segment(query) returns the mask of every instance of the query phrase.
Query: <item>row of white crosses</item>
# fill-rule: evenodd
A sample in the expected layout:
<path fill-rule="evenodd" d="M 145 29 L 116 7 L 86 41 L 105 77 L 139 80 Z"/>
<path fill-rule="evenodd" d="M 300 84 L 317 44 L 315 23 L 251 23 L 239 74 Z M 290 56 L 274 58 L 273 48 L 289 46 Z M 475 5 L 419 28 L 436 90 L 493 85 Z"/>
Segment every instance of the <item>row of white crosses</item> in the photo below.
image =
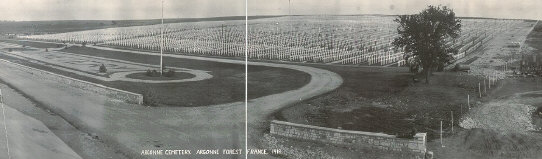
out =
<path fill-rule="evenodd" d="M 252 20 L 248 21 L 248 57 L 252 59 L 264 59 L 306 62 L 375 65 L 406 65 L 403 48 L 395 48 L 391 42 L 398 36 L 396 32 L 397 23 L 393 21 L 394 16 L 289 16 L 288 17 L 268 18 Z M 197 22 L 164 24 L 164 49 L 166 53 L 194 54 L 220 56 L 244 56 L 245 42 L 244 21 L 216 21 L 212 22 Z M 160 31 L 161 25 L 149 25 L 147 26 L 140 26 L 113 28 L 54 34 L 22 36 L 19 37 L 34 40 L 74 43 L 94 43 L 156 51 L 160 49 Z M 519 21 L 508 20 L 462 19 L 462 32 L 459 38 L 446 40 L 446 44 L 456 48 L 460 51 L 453 56 L 458 59 L 473 51 L 488 41 L 497 33 L 515 26 Z"/>
<path fill-rule="evenodd" d="M 103 29 L 72 32 L 55 34 L 35 35 L 24 36 L 20 36 L 20 38 L 24 38 L 32 40 L 38 40 L 58 42 L 75 43 L 84 43 L 82 42 L 91 43 L 99 43 L 112 40 L 124 39 L 131 38 L 139 36 L 152 36 L 160 34 L 159 29 L 160 25 L 150 25 L 148 26 L 128 27 L 124 27 Z"/>
<path fill-rule="evenodd" d="M 220 22 L 204 22 L 184 23 L 164 24 L 164 51 L 172 53 L 205 54 L 223 56 L 244 56 L 244 21 L 232 21 Z M 96 43 L 108 45 L 127 47 L 156 51 L 160 49 L 160 29 L 161 25 L 150 25 L 146 26 L 139 26 L 103 29 L 65 33 L 41 35 L 19 36 L 22 38 L 33 40 L 74 43 Z"/>
<path fill-rule="evenodd" d="M 222 25 L 224 26 L 205 27 L 181 31 L 173 32 L 164 35 L 164 51 L 172 53 L 181 53 L 224 56 L 244 56 L 244 42 L 243 25 Z M 142 37 L 111 41 L 104 44 L 112 45 L 132 47 L 140 49 L 153 50 L 159 49 L 159 36 L 154 36 L 150 37 Z"/>
<path fill-rule="evenodd" d="M 394 17 L 370 16 L 337 16 L 319 17 L 302 16 L 298 17 L 290 17 L 272 18 L 260 20 L 255 20 L 249 23 L 249 58 L 315 62 L 349 64 L 387 65 L 396 63 L 403 66 L 406 62 L 403 58 L 404 53 L 402 48 L 394 48 L 391 43 L 397 35 L 395 29 L 397 25 L 393 20 Z M 497 33 L 512 27 L 518 21 L 504 20 L 495 20 L 463 19 L 463 30 L 461 36 L 457 39 L 448 39 L 446 42 L 459 50 L 458 54 L 454 55 L 455 58 L 460 58 L 467 54 L 472 52 L 482 45 L 487 42 Z"/>
<path fill-rule="evenodd" d="M 342 18 L 339 16 L 330 18 L 314 17 L 304 17 L 301 19 L 274 18 L 259 20 L 255 20 L 249 23 L 249 58 L 255 58 L 274 59 L 296 61 L 304 61 L 330 63 L 341 63 L 342 60 L 357 57 L 362 57 L 367 61 L 379 59 L 380 63 L 385 64 L 397 61 L 396 49 L 391 48 L 391 41 L 397 36 L 394 29 L 396 25 L 392 20 L 393 17 L 383 17 L 366 16 L 351 18 Z"/>
<path fill-rule="evenodd" d="M 449 45 L 451 45 L 459 50 L 457 54 L 452 56 L 456 59 L 461 58 L 465 56 L 465 54 L 471 53 L 482 45 L 486 43 L 494 37 L 494 35 L 505 30 L 510 29 L 514 24 L 518 24 L 520 21 L 501 21 L 493 20 L 477 21 L 471 22 L 468 20 L 462 24 L 467 27 L 463 27 L 461 36 L 457 39 L 448 39 L 445 41 Z M 396 57 L 401 58 L 403 53 L 402 50 L 396 54 L 392 58 Z M 397 65 L 402 65 L 406 64 L 406 61 L 401 59 L 402 60 L 397 61 Z M 382 62 L 382 54 L 378 56 L 376 60 Z M 368 63 L 373 63 L 376 58 L 372 57 Z M 388 54 L 384 54 L 385 59 L 391 55 Z M 357 59 L 358 62 L 362 60 Z"/>

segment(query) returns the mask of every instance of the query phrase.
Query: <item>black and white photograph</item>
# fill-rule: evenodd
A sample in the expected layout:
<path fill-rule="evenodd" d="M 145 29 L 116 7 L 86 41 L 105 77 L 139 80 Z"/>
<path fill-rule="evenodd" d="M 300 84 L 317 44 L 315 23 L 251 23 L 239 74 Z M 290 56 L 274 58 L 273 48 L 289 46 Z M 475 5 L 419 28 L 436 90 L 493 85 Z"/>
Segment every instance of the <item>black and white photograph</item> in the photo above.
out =
<path fill-rule="evenodd" d="M 0 12 L 0 159 L 156 159 L 168 158 L 207 159 L 382 159 L 415 159 L 542 158 L 542 22 L 542 1 L 532 0 L 507 1 L 483 0 L 218 0 L 25 0 L 13 1 L 3 0 Z"/>

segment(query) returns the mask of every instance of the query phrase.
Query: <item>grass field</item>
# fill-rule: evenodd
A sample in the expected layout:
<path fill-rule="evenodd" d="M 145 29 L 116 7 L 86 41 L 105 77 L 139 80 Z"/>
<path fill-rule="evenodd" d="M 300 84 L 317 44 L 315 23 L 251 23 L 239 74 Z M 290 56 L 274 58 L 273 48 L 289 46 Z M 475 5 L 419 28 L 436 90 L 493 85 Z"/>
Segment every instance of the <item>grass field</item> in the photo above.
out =
<path fill-rule="evenodd" d="M 201 81 L 177 83 L 155 84 L 146 84 L 131 82 L 122 82 L 118 81 L 106 82 L 47 67 L 27 61 L 17 61 L 20 63 L 34 67 L 80 79 L 120 89 L 143 94 L 149 103 L 159 106 L 177 106 L 186 107 L 203 106 L 233 102 L 244 101 L 245 95 L 245 66 L 241 65 L 215 62 L 164 57 L 164 64 L 168 66 L 202 70 L 209 71 L 213 78 Z M 248 98 L 251 99 L 282 92 L 301 87 L 310 81 L 310 75 L 305 73 L 289 69 L 257 66 L 252 66 L 248 68 L 249 75 L 248 90 L 249 94 Z M 113 59 L 119 59 L 133 62 L 159 65 L 159 57 L 147 55 L 119 52 L 100 50 L 84 47 L 74 46 L 61 51 L 79 54 L 88 55 Z M 0 54 L 0 58 L 16 60 L 7 56 Z"/>
<path fill-rule="evenodd" d="M 471 103 L 474 107 L 479 99 L 475 96 L 478 79 L 473 77 L 459 75 L 454 72 L 435 73 L 432 78 L 432 82 L 428 85 L 422 82 L 414 83 L 411 75 L 406 68 L 380 68 L 315 65 L 315 66 L 335 72 L 342 76 L 344 80 L 343 85 L 333 92 L 296 104 L 275 114 L 275 118 L 297 123 L 352 130 L 379 132 L 396 135 L 408 132 L 414 128 L 419 132 L 428 132 L 429 140 L 436 138 L 441 119 L 446 122 L 445 129 L 449 129 L 451 117 L 450 111 L 454 111 L 454 126 L 459 121 L 460 113 L 467 110 L 467 94 L 472 94 Z"/>

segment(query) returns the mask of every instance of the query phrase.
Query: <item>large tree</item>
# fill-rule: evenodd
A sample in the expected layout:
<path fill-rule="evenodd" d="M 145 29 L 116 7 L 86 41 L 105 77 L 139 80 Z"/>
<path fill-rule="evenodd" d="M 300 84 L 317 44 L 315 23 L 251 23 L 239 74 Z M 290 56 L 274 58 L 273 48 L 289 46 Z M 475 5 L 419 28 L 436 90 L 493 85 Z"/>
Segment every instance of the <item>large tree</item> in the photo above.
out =
<path fill-rule="evenodd" d="M 429 83 L 429 76 L 434 69 L 442 69 L 452 58 L 452 54 L 457 52 L 457 49 L 451 47 L 451 45 L 446 45 L 445 40 L 448 39 L 454 39 L 459 36 L 461 25 L 461 21 L 457 19 L 454 12 L 446 6 L 427 6 L 429 7 L 417 14 L 411 15 L 399 15 L 394 21 L 400 23 L 397 29 L 399 36 L 393 40 L 393 45 L 399 48 L 404 48 L 405 54 L 405 60 L 408 62 L 412 72 L 419 72 L 419 68 L 424 75 L 425 75 L 426 83 Z"/>

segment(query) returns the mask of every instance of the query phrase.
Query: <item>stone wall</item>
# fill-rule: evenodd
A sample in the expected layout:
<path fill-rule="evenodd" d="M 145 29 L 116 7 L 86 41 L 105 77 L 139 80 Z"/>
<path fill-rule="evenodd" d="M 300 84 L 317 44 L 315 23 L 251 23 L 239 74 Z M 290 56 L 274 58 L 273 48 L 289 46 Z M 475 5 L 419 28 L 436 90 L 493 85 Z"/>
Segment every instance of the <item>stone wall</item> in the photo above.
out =
<path fill-rule="evenodd" d="M 0 61 L 13 66 L 15 68 L 32 74 L 38 78 L 49 80 L 61 83 L 73 87 L 77 88 L 94 93 L 107 96 L 111 98 L 123 101 L 128 103 L 139 104 L 143 104 L 143 96 L 140 94 L 130 92 L 114 88 L 108 87 L 98 84 L 76 79 L 69 77 L 30 67 L 15 63 L 5 60 L 0 59 Z"/>
<path fill-rule="evenodd" d="M 346 146 L 357 148 L 367 148 L 384 151 L 388 151 L 391 153 L 398 153 L 407 155 L 411 155 L 415 158 L 424 158 L 426 151 L 426 133 L 418 133 L 411 139 L 398 138 L 395 136 L 381 133 L 377 133 L 345 130 L 328 128 L 308 125 L 298 124 L 282 121 L 271 120 L 270 134 L 293 138 L 329 143 L 337 145 Z"/>

